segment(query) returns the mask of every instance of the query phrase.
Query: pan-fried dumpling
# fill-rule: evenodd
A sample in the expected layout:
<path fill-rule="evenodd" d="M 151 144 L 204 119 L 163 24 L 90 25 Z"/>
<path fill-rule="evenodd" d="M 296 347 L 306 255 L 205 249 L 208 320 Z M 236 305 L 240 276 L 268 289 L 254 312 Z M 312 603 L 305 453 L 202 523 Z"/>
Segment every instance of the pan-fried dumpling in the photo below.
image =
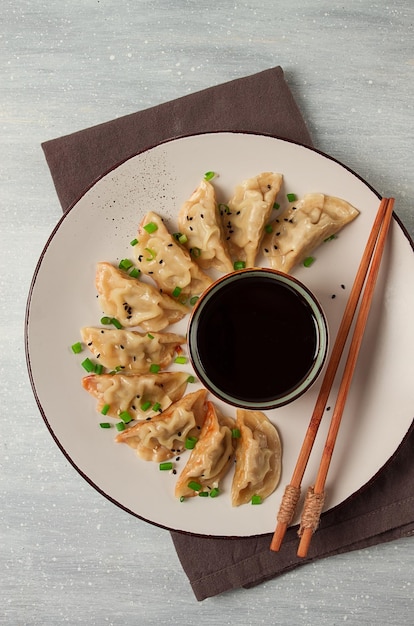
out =
<path fill-rule="evenodd" d="M 240 430 L 241 437 L 237 440 L 236 455 L 235 453 L 236 463 L 232 486 L 232 505 L 237 506 L 250 502 L 253 496 L 257 495 L 264 499 L 274 491 L 279 483 L 281 471 L 281 442 L 276 429 L 263 412 L 237 409 L 236 427 Z"/>
<path fill-rule="evenodd" d="M 207 390 L 201 390 L 188 394 L 172 405 L 165 411 L 149 420 L 137 424 L 121 432 L 116 438 L 116 442 L 125 443 L 135 449 L 138 456 L 144 460 L 161 462 L 173 457 L 184 449 L 187 437 L 197 437 L 204 422 L 207 408 L 206 398 Z"/>
<path fill-rule="evenodd" d="M 305 195 L 302 199 L 289 207 L 270 224 L 272 232 L 265 235 L 263 242 L 263 250 L 272 268 L 287 273 L 297 264 L 303 261 L 316 248 L 325 240 L 338 232 L 344 226 L 359 215 L 359 211 L 347 202 L 341 199 L 319 193 L 311 193 Z"/>
<path fill-rule="evenodd" d="M 232 437 L 232 430 L 234 426 L 234 420 L 222 415 L 212 402 L 208 402 L 207 414 L 198 440 L 176 484 L 175 493 L 177 497 L 188 497 L 196 495 L 196 491 L 187 486 L 191 481 L 200 484 L 200 491 L 206 491 L 210 489 L 217 488 L 221 480 L 230 469 L 234 453 L 234 441 Z"/>
<path fill-rule="evenodd" d="M 233 272 L 233 264 L 227 248 L 223 233 L 223 228 L 218 208 L 214 187 L 208 180 L 202 180 L 188 200 L 182 206 L 178 215 L 178 226 L 181 233 L 187 237 L 186 246 L 196 263 L 203 269 L 213 268 L 224 273 Z"/>
<path fill-rule="evenodd" d="M 145 331 L 159 331 L 171 324 L 179 322 L 190 310 L 178 301 L 165 294 L 160 293 L 156 287 L 137 279 L 131 277 L 125 272 L 117 269 L 109 263 L 103 262 L 97 264 L 96 281 L 100 306 L 106 315 L 117 318 L 123 327 L 141 326 Z"/>
<path fill-rule="evenodd" d="M 92 374 L 82 378 L 82 386 L 92 395 L 98 399 L 97 409 L 98 413 L 108 404 L 109 408 L 106 415 L 117 418 L 121 412 L 128 412 L 132 419 L 145 419 L 164 410 L 183 396 L 187 386 L 188 374 L 183 372 L 162 372 L 155 374 L 108 374 L 98 375 Z"/>
<path fill-rule="evenodd" d="M 177 294 L 179 301 L 194 295 L 199 295 L 209 286 L 212 281 L 210 277 L 206 275 L 192 259 L 189 252 L 175 240 L 173 236 L 169 233 L 162 220 L 155 212 L 148 212 L 139 226 L 138 237 L 138 242 L 134 247 L 134 253 L 139 267 L 144 274 L 150 275 L 162 292 L 171 295 Z"/>
<path fill-rule="evenodd" d="M 82 340 L 105 368 L 112 370 L 122 368 L 123 372 L 140 373 L 149 373 L 151 364 L 158 364 L 162 370 L 171 363 L 177 347 L 187 342 L 185 337 L 174 333 L 141 333 L 136 331 L 121 329 L 85 327 L 80 329 Z"/>
<path fill-rule="evenodd" d="M 221 211 L 225 235 L 231 256 L 234 261 L 244 261 L 247 267 L 253 267 L 261 243 L 275 202 L 276 197 L 282 185 L 283 177 L 280 173 L 264 172 L 255 177 L 246 180 L 236 187 L 234 195 L 228 204 L 228 208 Z"/>

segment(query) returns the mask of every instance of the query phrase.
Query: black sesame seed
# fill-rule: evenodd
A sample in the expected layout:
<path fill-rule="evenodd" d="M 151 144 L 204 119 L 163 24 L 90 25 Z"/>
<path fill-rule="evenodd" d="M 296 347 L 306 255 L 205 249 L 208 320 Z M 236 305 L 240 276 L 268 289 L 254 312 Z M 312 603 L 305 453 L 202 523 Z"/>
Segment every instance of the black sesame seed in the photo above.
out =
<path fill-rule="evenodd" d="M 345 285 L 343 284 L 341 284 L 341 288 L 344 289 L 345 289 Z"/>
<path fill-rule="evenodd" d="M 335 299 L 336 297 L 335 293 L 334 295 L 333 293 L 331 296 L 331 299 Z"/>
<path fill-rule="evenodd" d="M 265 253 L 269 253 L 269 250 L 266 248 L 264 248 Z"/>

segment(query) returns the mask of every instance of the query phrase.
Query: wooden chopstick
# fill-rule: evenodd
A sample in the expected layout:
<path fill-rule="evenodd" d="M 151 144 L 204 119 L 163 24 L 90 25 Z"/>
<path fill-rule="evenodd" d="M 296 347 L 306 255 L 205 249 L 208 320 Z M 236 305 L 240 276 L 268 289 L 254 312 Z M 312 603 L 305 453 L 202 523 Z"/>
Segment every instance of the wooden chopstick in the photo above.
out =
<path fill-rule="evenodd" d="M 342 417 L 361 345 L 370 308 L 384 248 L 393 210 L 394 199 L 389 199 L 386 203 L 386 211 L 379 235 L 366 283 L 351 342 L 333 414 L 314 487 L 308 493 L 308 497 L 303 509 L 302 520 L 304 514 L 310 513 L 309 524 L 304 527 L 301 523 L 300 534 L 301 538 L 297 554 L 301 557 L 306 557 L 312 536 L 319 522 L 320 510 L 312 512 L 313 501 L 323 500 L 324 488 Z"/>
<path fill-rule="evenodd" d="M 384 244 L 391 218 L 394 200 L 385 198 L 381 202 L 369 237 L 364 251 L 343 316 L 315 406 L 298 458 L 290 483 L 285 489 L 278 515 L 278 522 L 272 540 L 270 549 L 274 551 L 279 550 L 287 529 L 293 518 L 297 503 L 299 499 L 302 480 L 316 437 L 347 339 L 358 304 L 380 231 L 383 233 L 383 240 Z M 378 268 L 383 248 L 383 243 L 382 248 L 376 247 Z M 310 541 L 309 533 L 306 531 L 306 537 L 303 541 L 301 551 L 306 551 L 305 542 Z M 316 499 L 320 501 L 319 492 L 316 492 Z"/>

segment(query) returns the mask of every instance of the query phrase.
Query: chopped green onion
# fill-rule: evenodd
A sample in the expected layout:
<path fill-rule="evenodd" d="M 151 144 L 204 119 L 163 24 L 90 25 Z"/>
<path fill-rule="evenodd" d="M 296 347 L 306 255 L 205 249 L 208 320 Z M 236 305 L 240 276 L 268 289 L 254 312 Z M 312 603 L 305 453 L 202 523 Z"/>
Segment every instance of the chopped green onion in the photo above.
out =
<path fill-rule="evenodd" d="M 122 329 L 122 326 L 120 322 L 115 318 L 111 318 L 111 323 L 118 329 Z"/>
<path fill-rule="evenodd" d="M 153 373 L 158 373 L 160 371 L 161 367 L 159 364 L 156 364 L 154 363 L 150 365 L 150 372 Z"/>
<path fill-rule="evenodd" d="M 208 497 L 208 495 L 209 495 L 207 491 L 200 491 L 198 495 L 201 497 Z"/>
<path fill-rule="evenodd" d="M 231 214 L 231 211 L 228 205 L 221 203 L 219 205 L 219 210 L 225 212 L 227 214 Z"/>
<path fill-rule="evenodd" d="M 101 318 L 100 323 L 106 325 L 110 325 L 112 322 L 112 318 L 108 317 L 109 316 L 105 316 Z"/>
<path fill-rule="evenodd" d="M 134 238 L 130 243 L 131 246 L 134 246 L 138 244 L 138 239 L 136 238 Z"/>
<path fill-rule="evenodd" d="M 244 261 L 235 261 L 233 266 L 235 270 L 239 270 L 244 269 L 246 265 Z"/>
<path fill-rule="evenodd" d="M 140 276 L 141 272 L 138 268 L 134 267 L 129 273 L 129 277 L 130 276 L 134 278 L 138 278 Z"/>
<path fill-rule="evenodd" d="M 94 373 L 100 375 L 103 373 L 104 368 L 102 364 L 98 363 L 96 363 L 94 367 Z"/>
<path fill-rule="evenodd" d="M 162 471 L 167 471 L 173 469 L 173 463 L 171 462 L 163 462 L 159 464 L 159 469 Z"/>
<path fill-rule="evenodd" d="M 332 235 L 328 237 L 325 240 L 324 238 L 324 242 L 327 242 L 337 238 L 335 234 L 332 234 Z"/>
<path fill-rule="evenodd" d="M 220 492 L 218 488 L 213 488 L 210 492 L 210 497 L 212 497 L 213 498 L 218 496 Z"/>
<path fill-rule="evenodd" d="M 185 442 L 185 448 L 188 449 L 193 449 L 195 446 L 198 440 L 198 438 L 193 436 L 191 436 L 187 438 Z"/>
<path fill-rule="evenodd" d="M 181 294 L 182 288 L 178 286 L 176 286 L 173 291 L 172 294 L 173 297 L 177 297 Z"/>
<path fill-rule="evenodd" d="M 74 354 L 78 354 L 78 353 L 82 352 L 82 346 L 81 342 L 75 342 L 71 347 L 72 350 Z"/>
<path fill-rule="evenodd" d="M 107 422 L 102 422 L 99 424 L 101 428 L 106 429 L 107 429 L 111 428 L 111 424 Z"/>
<path fill-rule="evenodd" d="M 194 305 L 197 301 L 199 298 L 199 296 L 192 296 L 189 301 L 191 305 Z"/>
<path fill-rule="evenodd" d="M 109 404 L 105 404 L 102 408 L 101 410 L 101 414 L 103 415 L 107 415 L 108 412 L 110 408 L 110 406 Z"/>
<path fill-rule="evenodd" d="M 94 371 L 95 367 L 94 363 L 88 358 L 86 358 L 81 364 L 88 373 L 89 371 L 89 373 Z"/>
<path fill-rule="evenodd" d="M 174 359 L 174 363 L 181 364 L 186 364 L 188 360 L 187 357 L 183 356 L 178 356 Z"/>
<path fill-rule="evenodd" d="M 303 262 L 303 264 L 305 267 L 309 267 L 313 264 L 315 260 L 314 257 L 310 256 L 306 258 L 305 258 Z"/>
<path fill-rule="evenodd" d="M 241 437 L 241 433 L 239 429 L 238 428 L 234 428 L 233 430 L 232 428 L 232 438 L 239 438 Z"/>
<path fill-rule="evenodd" d="M 200 257 L 202 252 L 201 249 L 197 247 L 193 247 L 191 250 L 191 254 L 194 258 L 198 258 Z"/>
<path fill-rule="evenodd" d="M 181 501 L 179 502 L 184 502 L 185 501 L 185 497 L 183 496 L 181 496 L 179 500 Z"/>
<path fill-rule="evenodd" d="M 151 402 L 149 401 L 147 401 L 143 403 L 142 402 L 141 407 L 142 411 L 147 411 L 151 406 Z"/>
<path fill-rule="evenodd" d="M 195 381 L 195 377 L 193 375 L 189 375 L 186 382 L 189 383 L 194 383 Z"/>
<path fill-rule="evenodd" d="M 279 204 L 275 202 L 273 205 L 273 209 L 276 210 L 280 208 L 280 204 Z"/>
<path fill-rule="evenodd" d="M 144 230 L 145 229 L 147 233 L 151 234 L 158 230 L 158 227 L 156 223 L 154 222 L 150 222 L 144 226 Z"/>
<path fill-rule="evenodd" d="M 190 481 L 187 486 L 188 486 L 188 488 L 193 490 L 196 491 L 202 491 L 202 485 L 195 481 Z"/>
<path fill-rule="evenodd" d="M 124 422 L 121 421 L 116 424 L 116 428 L 118 431 L 122 431 L 125 430 L 126 427 Z"/>
<path fill-rule="evenodd" d="M 253 495 L 251 499 L 251 504 L 253 505 L 257 505 L 262 503 L 262 499 L 260 495 Z"/>
<path fill-rule="evenodd" d="M 273 232 L 273 228 L 272 228 L 271 224 L 267 224 L 265 227 L 265 232 L 269 234 Z"/>
<path fill-rule="evenodd" d="M 153 405 L 152 409 L 154 412 L 159 411 L 161 411 L 161 404 L 158 402 L 157 402 Z"/>
<path fill-rule="evenodd" d="M 209 171 L 204 174 L 204 180 L 208 181 L 214 178 L 215 174 L 215 172 L 213 171 Z"/>
<path fill-rule="evenodd" d="M 288 193 L 287 196 L 287 198 L 289 202 L 293 202 L 297 200 L 296 194 L 292 193 Z"/>
<path fill-rule="evenodd" d="M 147 337 L 150 339 L 154 339 L 154 335 L 153 335 L 149 333 L 147 333 Z"/>
<path fill-rule="evenodd" d="M 153 249 L 147 248 L 145 248 L 145 251 L 150 255 L 147 259 L 146 257 L 146 261 L 151 261 L 155 258 L 157 253 Z"/>
<path fill-rule="evenodd" d="M 119 264 L 119 269 L 126 270 L 130 269 L 133 265 L 132 261 L 131 261 L 128 259 L 122 259 Z"/>
<path fill-rule="evenodd" d="M 183 244 L 187 243 L 188 239 L 186 235 L 181 233 L 182 232 L 177 232 L 173 234 L 174 239 L 180 243 Z"/>
<path fill-rule="evenodd" d="M 129 412 L 127 411 L 121 411 L 119 414 L 119 418 L 126 424 L 132 421 L 133 419 Z"/>

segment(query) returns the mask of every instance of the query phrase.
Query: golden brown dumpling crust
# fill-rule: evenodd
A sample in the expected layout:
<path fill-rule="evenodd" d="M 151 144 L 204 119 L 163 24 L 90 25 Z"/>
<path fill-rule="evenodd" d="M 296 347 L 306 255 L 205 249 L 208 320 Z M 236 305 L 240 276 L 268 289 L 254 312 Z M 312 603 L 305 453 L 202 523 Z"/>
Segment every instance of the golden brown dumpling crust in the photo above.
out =
<path fill-rule="evenodd" d="M 116 442 L 125 443 L 134 449 L 139 457 L 147 461 L 162 462 L 179 454 L 184 448 L 187 437 L 198 436 L 199 432 L 203 425 L 207 410 L 206 395 L 206 390 L 199 390 L 185 396 L 180 400 L 171 405 L 168 409 L 150 419 L 137 424 L 120 433 L 116 438 Z"/>
<path fill-rule="evenodd" d="M 231 256 L 234 261 L 243 261 L 247 267 L 253 267 L 265 232 L 265 228 L 268 222 L 278 193 L 283 181 L 283 176 L 277 173 L 269 172 L 264 172 L 254 177 L 246 180 L 237 187 L 233 197 L 228 203 L 228 209 L 222 210 L 222 219 L 225 235 Z"/>
<path fill-rule="evenodd" d="M 164 410 L 184 395 L 187 386 L 188 374 L 183 372 L 163 372 L 156 374 L 106 374 L 98 375 L 92 374 L 83 378 L 82 387 L 98 400 L 96 411 L 100 412 L 105 405 L 110 406 L 107 415 L 115 418 L 119 416 L 120 412 L 127 411 L 133 419 L 145 419 L 157 414 L 159 410 Z M 154 405 L 160 408 L 154 409 Z"/>
<path fill-rule="evenodd" d="M 299 201 L 294 203 L 290 206 L 270 224 L 271 232 L 265 235 L 263 242 L 263 252 L 272 268 L 287 273 L 296 265 L 301 262 L 328 238 L 337 233 L 347 224 L 353 220 L 359 215 L 359 211 L 349 203 L 339 198 L 318 193 L 307 194 Z"/>
<path fill-rule="evenodd" d="M 234 452 L 234 441 L 231 436 L 235 421 L 222 415 L 212 402 L 208 402 L 207 414 L 197 442 L 186 465 L 180 475 L 176 485 L 175 492 L 176 497 L 190 497 L 196 495 L 195 491 L 187 486 L 189 482 L 194 481 L 200 485 L 202 490 L 217 488 L 221 480 L 229 470 L 231 466 Z"/>
<path fill-rule="evenodd" d="M 180 245 L 168 231 L 160 217 L 154 212 L 148 212 L 139 226 L 138 237 L 138 243 L 133 247 L 138 266 L 144 274 L 150 275 L 162 292 L 171 296 L 177 288 L 180 289 L 179 299 L 201 294 L 212 282 L 211 278 L 205 274 L 193 260 L 187 249 Z M 147 232 L 146 227 L 151 231 Z"/>
<path fill-rule="evenodd" d="M 182 206 L 178 215 L 178 223 L 179 231 L 187 237 L 186 246 L 195 262 L 203 269 L 213 268 L 223 273 L 230 273 L 233 269 L 233 265 L 224 236 L 223 227 L 218 208 L 214 186 L 208 181 L 202 180 L 188 200 Z"/>
<path fill-rule="evenodd" d="M 97 264 L 96 279 L 96 285 L 99 296 L 99 303 L 105 315 L 118 319 L 121 325 L 129 328 L 139 326 L 146 331 L 159 331 L 174 323 L 179 322 L 190 310 L 178 301 L 165 294 L 161 293 L 155 286 L 138 279 L 130 277 L 127 273 L 114 267 L 109 263 L 103 262 Z"/>
<path fill-rule="evenodd" d="M 276 488 L 279 482 L 281 473 L 281 443 L 277 430 L 264 413 L 257 411 L 250 411 L 238 408 L 237 413 L 236 426 L 240 431 L 241 437 L 237 440 L 236 455 L 236 463 L 232 486 L 232 506 L 238 506 L 250 502 L 253 496 L 257 495 L 264 499 L 270 495 Z"/>
<path fill-rule="evenodd" d="M 130 330 L 106 328 L 84 327 L 81 331 L 82 340 L 105 368 L 112 370 L 121 367 L 124 373 L 149 373 L 151 364 L 158 364 L 162 370 L 171 363 L 177 347 L 187 342 L 185 337 L 174 333 L 142 333 Z"/>

